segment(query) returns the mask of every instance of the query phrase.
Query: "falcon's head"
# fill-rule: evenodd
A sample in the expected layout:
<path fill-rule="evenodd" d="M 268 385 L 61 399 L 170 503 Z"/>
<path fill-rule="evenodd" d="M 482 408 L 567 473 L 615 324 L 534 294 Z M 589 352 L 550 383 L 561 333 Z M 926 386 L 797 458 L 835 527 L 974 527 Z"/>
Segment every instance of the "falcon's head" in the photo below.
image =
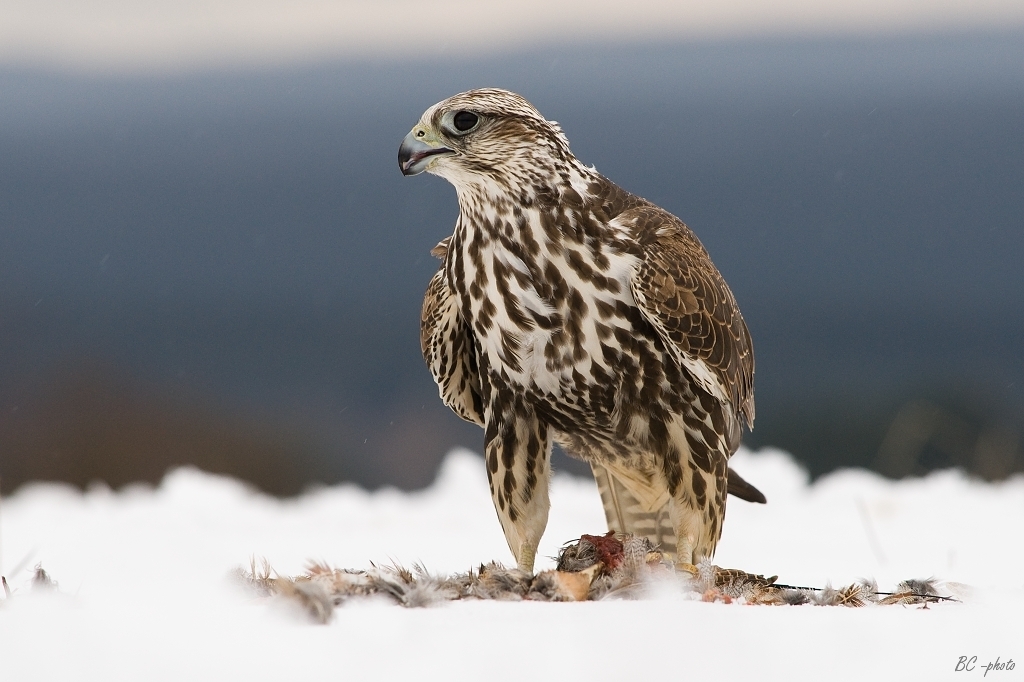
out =
<path fill-rule="evenodd" d="M 401 144 L 398 161 L 404 175 L 414 175 L 425 171 L 448 179 L 459 190 L 496 183 L 508 189 L 534 185 L 543 178 L 552 176 L 556 168 L 575 162 L 565 137 L 556 122 L 548 121 L 522 96 L 502 89 L 477 89 L 455 95 L 427 109 Z"/>

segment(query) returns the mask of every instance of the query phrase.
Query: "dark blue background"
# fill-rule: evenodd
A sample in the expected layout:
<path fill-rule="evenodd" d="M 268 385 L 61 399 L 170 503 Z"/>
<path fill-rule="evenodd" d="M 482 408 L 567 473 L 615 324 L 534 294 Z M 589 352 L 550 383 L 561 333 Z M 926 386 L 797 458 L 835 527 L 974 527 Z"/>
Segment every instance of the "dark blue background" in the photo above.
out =
<path fill-rule="evenodd" d="M 483 435 L 442 407 L 418 353 L 418 318 L 422 292 L 437 264 L 427 251 L 450 231 L 458 211 L 453 188 L 435 177 L 402 178 L 396 165 L 397 144 L 427 106 L 457 91 L 486 85 L 516 89 L 563 126 L 577 155 L 623 186 L 673 211 L 696 231 L 733 288 L 754 336 L 758 422 L 747 443 L 790 448 L 818 474 L 844 464 L 872 465 L 895 476 L 956 463 L 993 478 L 1024 467 L 1017 438 L 1024 423 L 1024 274 L 1024 36 L 1016 33 L 797 42 L 743 42 L 535 51 L 481 58 L 332 63 L 302 68 L 165 77 L 75 77 L 28 71 L 0 72 L 0 482 L 7 491 L 26 479 L 155 481 L 169 465 L 189 462 L 249 478 L 268 490 L 289 494 L 316 480 L 426 485 L 445 450 L 456 442 L 479 448 Z M 908 407 L 926 405 L 939 420 L 894 427 Z M 882 444 L 887 435 L 914 443 L 896 464 Z"/>

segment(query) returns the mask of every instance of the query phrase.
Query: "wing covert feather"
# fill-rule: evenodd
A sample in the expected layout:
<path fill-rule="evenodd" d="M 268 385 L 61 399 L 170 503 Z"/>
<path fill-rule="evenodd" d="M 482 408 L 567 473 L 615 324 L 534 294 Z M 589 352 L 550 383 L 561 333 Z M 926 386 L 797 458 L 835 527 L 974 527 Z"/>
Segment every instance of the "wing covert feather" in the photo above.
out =
<path fill-rule="evenodd" d="M 700 242 L 687 226 L 670 214 L 651 204 L 629 211 L 643 255 L 632 281 L 634 297 L 644 316 L 653 324 L 667 344 L 680 352 L 685 366 L 705 389 L 729 401 L 750 427 L 754 419 L 753 383 L 754 361 L 750 335 L 731 291 Z"/>

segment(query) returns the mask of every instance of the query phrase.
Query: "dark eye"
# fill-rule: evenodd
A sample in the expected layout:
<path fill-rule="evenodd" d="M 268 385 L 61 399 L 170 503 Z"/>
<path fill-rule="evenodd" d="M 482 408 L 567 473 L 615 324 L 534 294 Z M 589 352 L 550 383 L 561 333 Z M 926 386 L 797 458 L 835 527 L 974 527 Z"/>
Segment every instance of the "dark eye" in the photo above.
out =
<path fill-rule="evenodd" d="M 452 119 L 454 128 L 460 132 L 467 132 L 477 125 L 479 118 L 476 114 L 468 111 L 458 111 Z"/>

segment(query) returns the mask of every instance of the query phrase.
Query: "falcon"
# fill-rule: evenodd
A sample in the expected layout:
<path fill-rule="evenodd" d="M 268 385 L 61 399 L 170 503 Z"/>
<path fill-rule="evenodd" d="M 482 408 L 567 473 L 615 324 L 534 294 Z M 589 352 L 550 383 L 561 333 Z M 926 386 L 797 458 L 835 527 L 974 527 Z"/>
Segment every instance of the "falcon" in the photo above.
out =
<path fill-rule="evenodd" d="M 695 563 L 712 557 L 721 533 L 728 492 L 750 501 L 764 502 L 762 494 L 729 469 L 728 460 L 739 446 L 743 423 L 751 428 L 754 418 L 752 341 L 732 293 L 695 234 L 676 216 L 619 187 L 574 156 L 557 122 L 547 120 L 524 97 L 501 89 L 479 89 L 457 94 L 429 108 L 401 143 L 398 160 L 404 176 L 427 172 L 447 179 L 456 188 L 460 211 L 453 233 L 431 251 L 444 262 L 427 287 L 421 318 L 421 350 L 443 400 L 458 416 L 484 427 L 484 454 L 491 495 L 506 539 L 520 569 L 531 573 L 549 512 L 550 453 L 554 442 L 593 467 L 610 530 L 647 537 L 680 567 L 693 572 Z"/>

